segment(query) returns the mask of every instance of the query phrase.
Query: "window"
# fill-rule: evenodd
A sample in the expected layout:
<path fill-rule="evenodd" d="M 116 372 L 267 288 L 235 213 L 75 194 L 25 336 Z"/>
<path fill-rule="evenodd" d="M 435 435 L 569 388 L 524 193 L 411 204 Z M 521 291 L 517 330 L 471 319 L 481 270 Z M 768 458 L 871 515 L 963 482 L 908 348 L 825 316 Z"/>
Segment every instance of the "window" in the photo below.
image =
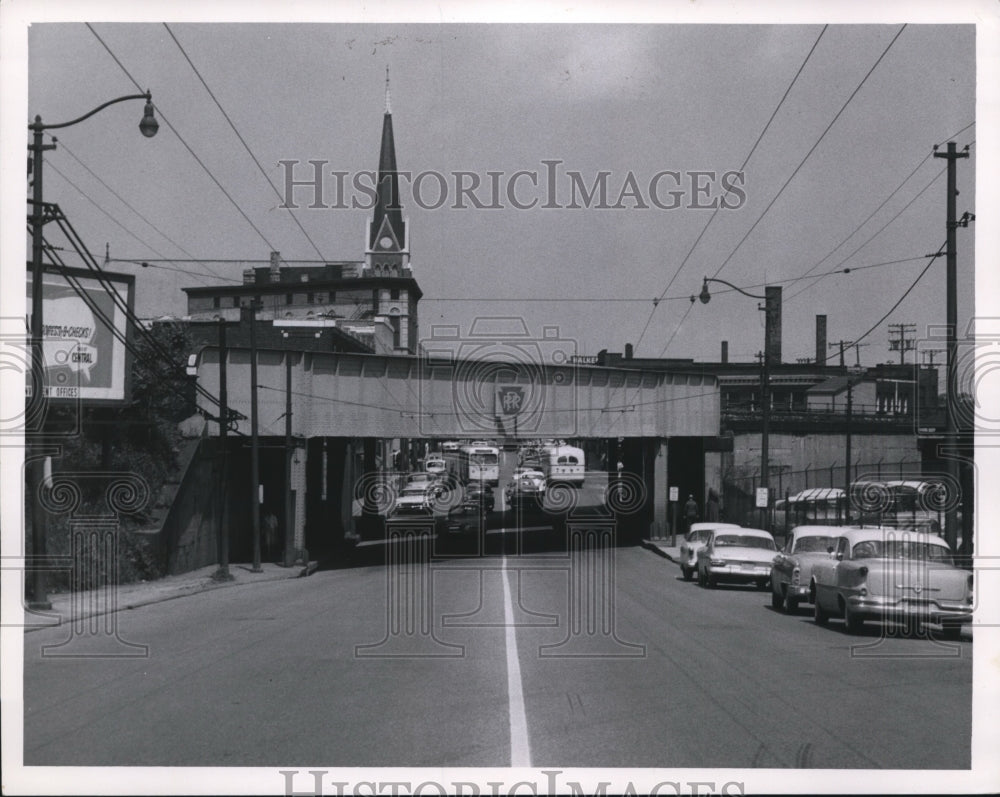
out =
<path fill-rule="evenodd" d="M 400 319 L 398 316 L 394 316 L 389 319 L 393 332 L 393 344 L 394 348 L 399 348 L 401 341 Z"/>
<path fill-rule="evenodd" d="M 307 292 L 307 303 L 309 304 L 313 304 L 315 299 L 315 294 L 311 292 Z"/>
<path fill-rule="evenodd" d="M 286 304 L 291 306 L 294 302 L 294 294 L 290 293 L 286 293 Z"/>
<path fill-rule="evenodd" d="M 232 306 L 235 307 L 239 307 L 240 305 L 240 297 L 235 295 L 232 299 Z"/>
<path fill-rule="evenodd" d="M 395 288 L 390 290 L 390 300 L 399 300 L 400 296 L 400 290 Z"/>
<path fill-rule="evenodd" d="M 213 308 L 217 309 L 221 307 L 221 297 L 217 296 L 216 296 L 214 297 L 213 298 Z"/>

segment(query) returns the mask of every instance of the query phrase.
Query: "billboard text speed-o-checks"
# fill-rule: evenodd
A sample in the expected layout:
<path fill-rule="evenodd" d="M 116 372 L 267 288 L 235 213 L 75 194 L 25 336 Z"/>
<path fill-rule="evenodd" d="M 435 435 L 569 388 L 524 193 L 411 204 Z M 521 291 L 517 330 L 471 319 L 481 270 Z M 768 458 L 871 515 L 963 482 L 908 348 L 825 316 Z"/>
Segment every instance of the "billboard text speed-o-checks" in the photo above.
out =
<path fill-rule="evenodd" d="M 48 400 L 90 401 L 101 403 L 119 403 L 128 400 L 128 356 L 125 341 L 131 338 L 126 309 L 131 313 L 135 280 L 131 275 L 102 272 L 100 279 L 83 270 L 62 269 L 60 273 L 46 273 L 43 277 L 43 299 L 42 348 L 45 370 L 42 388 Z M 30 330 L 31 281 L 29 276 L 27 286 Z M 31 380 L 26 380 L 26 393 L 30 396 L 33 390 Z"/>

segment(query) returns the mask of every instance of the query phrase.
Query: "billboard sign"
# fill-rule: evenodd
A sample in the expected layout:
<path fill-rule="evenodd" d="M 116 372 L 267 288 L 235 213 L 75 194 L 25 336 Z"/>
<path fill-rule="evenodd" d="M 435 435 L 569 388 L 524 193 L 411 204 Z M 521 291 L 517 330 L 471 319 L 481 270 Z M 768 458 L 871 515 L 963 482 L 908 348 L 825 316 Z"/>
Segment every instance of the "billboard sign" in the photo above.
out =
<path fill-rule="evenodd" d="M 102 272 L 100 280 L 92 271 L 62 267 L 58 272 L 46 271 L 43 276 L 43 352 L 45 367 L 43 386 L 46 398 L 55 403 L 62 401 L 108 405 L 124 403 L 129 400 L 129 378 L 130 356 L 122 339 L 132 340 L 126 313 L 109 290 L 113 288 L 131 313 L 134 300 L 134 275 Z M 27 286 L 28 330 L 31 328 L 31 276 L 29 268 Z M 29 377 L 26 381 L 26 395 L 30 397 L 33 385 Z"/>

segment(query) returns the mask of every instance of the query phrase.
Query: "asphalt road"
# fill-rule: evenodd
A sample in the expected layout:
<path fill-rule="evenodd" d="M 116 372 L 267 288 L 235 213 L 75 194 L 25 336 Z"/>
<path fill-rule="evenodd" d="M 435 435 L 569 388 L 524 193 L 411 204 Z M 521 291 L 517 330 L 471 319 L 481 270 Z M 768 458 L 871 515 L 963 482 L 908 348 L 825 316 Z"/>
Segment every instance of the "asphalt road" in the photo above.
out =
<path fill-rule="evenodd" d="M 65 627 L 25 635 L 25 763 L 30 765 L 457 766 L 952 768 L 970 766 L 972 642 L 944 647 L 929 639 L 884 637 L 874 623 L 859 640 L 837 627 L 818 628 L 807 613 L 792 618 L 770 609 L 768 593 L 742 587 L 707 590 L 681 580 L 678 566 L 640 547 L 570 552 L 553 544 L 521 556 L 446 557 L 428 564 L 425 550 L 404 541 L 388 552 L 388 564 L 319 572 L 308 578 L 224 589 L 119 613 L 114 631 L 119 640 L 149 645 L 148 657 L 87 658 L 87 653 L 135 652 L 101 630 L 71 637 Z M 41 648 L 70 638 L 73 644 L 50 650 L 74 657 L 41 656 Z"/>

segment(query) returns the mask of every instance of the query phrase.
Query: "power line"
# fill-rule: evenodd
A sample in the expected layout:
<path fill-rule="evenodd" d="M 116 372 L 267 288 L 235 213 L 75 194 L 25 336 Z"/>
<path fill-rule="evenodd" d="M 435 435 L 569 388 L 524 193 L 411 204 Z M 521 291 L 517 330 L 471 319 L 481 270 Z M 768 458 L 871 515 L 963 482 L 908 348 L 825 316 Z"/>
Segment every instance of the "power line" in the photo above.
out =
<path fill-rule="evenodd" d="M 798 79 L 827 29 L 829 25 L 824 25 L 809 51 L 799 67 L 757 139 L 754 143 L 739 169 L 742 173 Z M 661 301 L 689 259 L 721 208 L 721 201 L 710 217 L 662 292 L 660 299 Z M 658 305 L 657 301 L 650 313 L 636 343 L 637 349 L 649 327 Z M 726 188 L 726 197 L 730 193 L 730 189 Z"/>
<path fill-rule="evenodd" d="M 866 246 L 879 235 L 891 224 L 897 219 L 917 201 L 945 172 L 947 168 L 943 168 L 905 205 L 881 227 L 837 264 L 841 265 L 852 257 L 859 251 Z M 826 275 L 817 275 L 813 282 L 803 288 L 785 300 L 786 303 L 790 301 L 811 288 L 820 279 Z"/>
<path fill-rule="evenodd" d="M 437 297 L 424 299 L 425 303 L 443 302 L 508 303 L 542 302 L 550 304 L 559 303 L 637 303 L 681 301 L 690 302 L 691 295 L 676 295 L 652 300 L 648 297 L 561 297 L 557 299 L 536 297 Z M 924 260 L 931 255 L 914 256 L 869 264 L 840 268 L 812 276 L 802 276 L 743 286 L 746 291 L 773 285 L 785 285 L 808 279 L 815 279 L 883 267 Z M 721 288 L 712 295 L 736 292 L 732 288 Z"/>
<path fill-rule="evenodd" d="M 255 164 L 262 175 L 271 187 L 279 200 L 283 198 L 280 192 L 274 184 L 241 134 L 230 117 L 212 91 L 205 80 L 188 55 L 167 23 L 163 22 L 163 25 L 194 72 L 208 93 Z M 322 254 L 315 243 L 304 228 L 290 207 L 285 206 L 282 204 L 319 257 L 323 258 Z"/>
<path fill-rule="evenodd" d="M 195 258 L 182 246 L 171 238 L 126 200 L 75 154 L 70 149 L 64 142 L 60 141 L 60 151 L 65 151 L 83 168 L 114 196 L 150 227 L 171 244 L 190 258 L 192 262 L 196 262 L 204 266 L 207 261 L 199 260 Z M 221 275 L 214 274 L 210 275 L 222 280 Z M 49 134 L 54 142 L 56 138 Z M 158 251 L 150 247 L 151 251 Z"/>
<path fill-rule="evenodd" d="M 156 254 L 162 254 L 154 247 L 129 229 L 110 213 L 106 210 L 55 165 L 51 163 L 46 164 L 82 196 L 110 220 L 127 234 Z"/>
<path fill-rule="evenodd" d="M 170 122 L 162 110 L 158 108 L 161 120 L 173 133 L 219 189 L 266 245 L 270 251 L 276 251 L 276 249 L 219 181 Z M 143 91 L 140 85 L 132 76 L 109 47 L 89 23 L 84 23 L 87 27 L 104 47 L 109 54 L 139 91 Z"/>
<path fill-rule="evenodd" d="M 858 343 L 863 340 L 888 318 L 891 313 L 895 311 L 919 282 L 933 264 L 944 252 L 947 245 L 945 242 L 931 258 L 928 263 L 911 285 L 903 294 L 900 298 L 877 322 L 862 335 L 855 339 L 854 343 Z M 824 362 L 830 359 L 829 355 Z"/>
<path fill-rule="evenodd" d="M 153 268 L 181 273 L 197 278 L 210 277 L 217 281 L 226 282 L 242 285 L 244 281 L 241 279 L 220 277 L 212 273 L 192 271 L 192 270 L 168 266 L 160 264 L 152 260 L 143 260 L 119 258 L 108 258 L 108 263 L 127 263 L 146 268 Z"/>
<path fill-rule="evenodd" d="M 717 277 L 757 226 L 766 215 L 817 148 L 884 58 L 907 26 L 903 24 L 855 88 L 803 158 L 777 192 L 757 219 L 740 240 L 730 254 L 715 271 L 712 276 Z M 690 312 L 689 307 L 667 345 L 668 347 Z M 660 354 L 666 351 L 666 345 Z"/>
<path fill-rule="evenodd" d="M 872 66 L 865 75 L 812 146 L 781 187 L 758 218 L 739 242 L 735 248 L 714 273 L 712 277 L 717 277 L 775 203 L 831 129 L 880 63 L 907 26 L 903 24 Z"/>

